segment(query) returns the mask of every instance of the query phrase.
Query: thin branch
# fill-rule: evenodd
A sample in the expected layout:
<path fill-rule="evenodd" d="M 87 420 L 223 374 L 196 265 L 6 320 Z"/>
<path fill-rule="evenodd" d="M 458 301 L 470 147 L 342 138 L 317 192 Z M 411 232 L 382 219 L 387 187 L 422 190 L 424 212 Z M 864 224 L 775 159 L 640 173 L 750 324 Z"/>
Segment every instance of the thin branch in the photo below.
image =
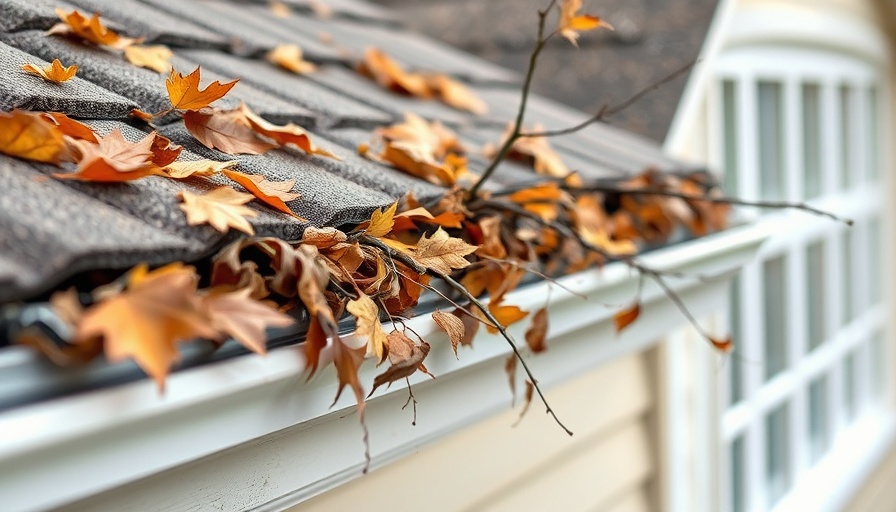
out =
<path fill-rule="evenodd" d="M 645 96 L 665 85 L 687 72 L 695 65 L 696 61 L 690 61 L 685 65 L 659 80 L 640 90 L 630 97 L 619 104 L 611 106 L 607 104 L 602 107 L 597 113 L 580 123 L 570 127 L 562 129 L 537 132 L 526 132 L 518 133 L 519 137 L 551 137 L 569 134 L 576 132 L 596 122 L 601 122 L 614 115 L 628 108 L 640 100 Z"/>

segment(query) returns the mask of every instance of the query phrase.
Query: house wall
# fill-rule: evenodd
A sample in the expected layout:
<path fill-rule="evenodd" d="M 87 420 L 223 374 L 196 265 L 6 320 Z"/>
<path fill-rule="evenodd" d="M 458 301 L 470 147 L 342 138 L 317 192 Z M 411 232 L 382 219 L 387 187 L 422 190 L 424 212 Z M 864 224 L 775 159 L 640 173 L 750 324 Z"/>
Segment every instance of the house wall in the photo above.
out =
<path fill-rule="evenodd" d="M 519 417 L 519 407 L 503 412 L 420 450 L 416 453 L 293 508 L 290 512 L 356 510 L 395 511 L 394 497 L 404 503 L 418 503 L 422 509 L 453 511 L 543 510 L 633 512 L 653 510 L 651 490 L 656 473 L 655 441 L 648 416 L 656 401 L 650 359 L 643 353 L 636 353 L 614 361 L 551 390 L 548 395 L 552 405 L 564 421 L 576 428 L 574 437 L 566 437 L 535 402 L 517 427 L 511 428 Z"/>

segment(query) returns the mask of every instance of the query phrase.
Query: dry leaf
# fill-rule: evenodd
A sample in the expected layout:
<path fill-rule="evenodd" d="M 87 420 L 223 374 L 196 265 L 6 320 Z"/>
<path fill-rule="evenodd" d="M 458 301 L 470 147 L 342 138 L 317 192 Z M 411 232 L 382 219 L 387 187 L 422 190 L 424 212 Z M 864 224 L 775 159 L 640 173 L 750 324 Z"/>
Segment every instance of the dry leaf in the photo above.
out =
<path fill-rule="evenodd" d="M 734 349 L 734 345 L 731 337 L 728 336 L 724 338 L 708 337 L 709 340 L 714 347 L 724 353 L 730 353 Z"/>
<path fill-rule="evenodd" d="M 312 143 L 309 135 L 304 129 L 292 123 L 285 125 L 275 125 L 265 120 L 250 110 L 246 104 L 242 103 L 238 109 L 248 124 L 257 134 L 262 135 L 271 139 L 281 146 L 291 144 L 308 154 L 317 155 L 338 159 L 335 155 L 319 147 Z"/>
<path fill-rule="evenodd" d="M 144 267 L 133 270 L 127 289 L 120 294 L 101 301 L 88 309 L 78 327 L 75 337 L 75 343 L 85 343 L 97 337 L 103 337 L 106 357 L 112 363 L 131 357 L 163 390 L 165 378 L 172 364 L 178 360 L 177 342 L 203 338 L 213 339 L 217 334 L 203 314 L 195 308 L 198 276 L 193 268 L 176 263 L 150 272 Z"/>
<path fill-rule="evenodd" d="M 507 377 L 512 399 L 511 405 L 514 405 L 516 397 L 516 373 L 518 364 L 518 360 L 514 354 L 511 354 L 505 361 L 505 372 Z"/>
<path fill-rule="evenodd" d="M 174 109 L 187 110 L 199 110 L 209 106 L 209 104 L 221 98 L 229 92 L 232 87 L 236 85 L 239 79 L 223 84 L 217 81 L 211 83 L 204 89 L 199 89 L 200 79 L 200 67 L 197 67 L 193 72 L 185 76 L 172 69 L 166 82 L 166 86 L 170 100 Z"/>
<path fill-rule="evenodd" d="M 74 77 L 79 67 L 74 65 L 67 67 L 63 66 L 58 59 L 54 59 L 52 63 L 44 68 L 40 68 L 30 63 L 24 64 L 21 69 L 27 72 L 41 77 L 47 81 L 58 84 L 69 80 Z"/>
<path fill-rule="evenodd" d="M 136 39 L 123 37 L 103 25 L 98 14 L 94 14 L 88 19 L 77 10 L 67 13 L 63 8 L 56 8 L 55 12 L 62 21 L 48 30 L 47 35 L 70 35 L 99 46 L 106 46 L 118 49 L 122 49 L 137 42 Z"/>
<path fill-rule="evenodd" d="M 615 313 L 613 319 L 615 329 L 617 333 L 619 333 L 637 319 L 640 313 L 640 303 L 636 303 L 630 307 L 622 309 Z"/>
<path fill-rule="evenodd" d="M 525 334 L 525 339 L 530 350 L 534 353 L 539 353 L 547 350 L 546 341 L 548 326 L 548 312 L 546 308 L 541 308 L 534 313 L 531 325 Z"/>
<path fill-rule="evenodd" d="M 181 146 L 172 143 L 170 139 L 155 132 L 152 132 L 155 136 L 152 142 L 150 149 L 152 153 L 151 161 L 155 166 L 163 167 L 173 163 L 179 156 L 183 149 Z"/>
<path fill-rule="evenodd" d="M 226 233 L 231 227 L 250 235 L 254 235 L 254 229 L 245 217 L 255 217 L 258 213 L 243 205 L 252 199 L 253 195 L 241 193 L 229 187 L 223 186 L 203 195 L 194 194 L 188 191 L 181 191 L 178 196 L 185 202 L 179 206 L 187 214 L 187 224 L 196 225 L 207 223 L 222 233 Z"/>
<path fill-rule="evenodd" d="M 382 237 L 390 233 L 394 224 L 394 217 L 397 206 L 397 201 L 386 208 L 374 210 L 368 225 L 365 229 L 366 234 L 373 237 Z"/>
<path fill-rule="evenodd" d="M 460 308 L 456 308 L 450 313 L 454 316 L 460 319 L 464 326 L 464 336 L 461 342 L 461 346 L 471 346 L 477 332 L 481 324 L 481 323 L 477 318 L 468 314 Z"/>
<path fill-rule="evenodd" d="M 431 74 L 426 76 L 427 83 L 433 95 L 449 106 L 462 110 L 468 111 L 478 115 L 485 115 L 488 111 L 488 105 L 470 89 L 466 85 L 443 74 Z"/>
<path fill-rule="evenodd" d="M 14 110 L 10 112 L 0 112 L 0 152 L 16 157 L 28 160 L 57 164 L 68 157 L 68 149 L 61 130 L 52 122 L 46 119 L 42 114 L 19 110 Z"/>
<path fill-rule="evenodd" d="M 277 145 L 261 140 L 253 129 L 245 122 L 244 117 L 238 110 L 218 111 L 211 109 L 204 109 L 199 111 L 188 111 L 184 113 L 183 120 L 186 128 L 197 140 L 208 148 L 217 149 L 228 154 L 263 154 Z"/>
<path fill-rule="evenodd" d="M 503 305 L 493 300 L 488 304 L 488 310 L 495 318 L 501 326 L 505 328 L 524 319 L 529 313 L 513 305 Z M 489 333 L 496 334 L 500 330 L 493 326 L 485 317 L 481 318 L 486 321 L 486 328 Z M 482 314 L 477 310 L 473 310 L 474 313 Z"/>
<path fill-rule="evenodd" d="M 395 330 L 388 335 L 390 367 L 383 373 L 375 377 L 372 389 L 368 396 L 372 395 L 380 385 L 389 384 L 412 375 L 419 369 L 427 373 L 422 363 L 430 351 L 431 347 L 428 343 L 423 342 L 418 346 L 407 336 L 402 332 Z"/>
<path fill-rule="evenodd" d="M 153 70 L 159 73 L 165 73 L 172 69 L 170 61 L 173 55 L 172 51 L 167 47 L 163 45 L 142 46 L 136 45 L 132 45 L 124 48 L 124 57 L 133 65 Z"/>
<path fill-rule="evenodd" d="M 413 254 L 413 259 L 423 266 L 442 274 L 451 274 L 452 270 L 465 268 L 471 263 L 463 257 L 476 251 L 477 247 L 468 244 L 461 239 L 450 237 L 441 227 L 428 238 L 424 235 L 419 241 Z"/>
<path fill-rule="evenodd" d="M 280 1 L 273 0 L 269 2 L 268 6 L 274 16 L 281 18 L 288 18 L 291 14 L 290 7 L 286 4 Z"/>
<path fill-rule="evenodd" d="M 242 185 L 259 200 L 280 211 L 301 220 L 306 220 L 295 214 L 284 202 L 289 201 L 299 198 L 300 194 L 289 192 L 295 186 L 295 180 L 290 180 L 282 182 L 276 182 L 268 181 L 264 176 L 258 175 L 246 174 L 235 171 L 224 169 L 223 174 L 232 180 Z"/>
<path fill-rule="evenodd" d="M 230 292 L 217 292 L 213 290 L 202 298 L 201 302 L 203 310 L 211 321 L 211 325 L 225 337 L 231 337 L 247 348 L 262 355 L 266 352 L 266 329 L 270 327 L 285 327 L 293 324 L 296 320 L 265 303 L 251 298 L 252 289 L 246 288 L 241 290 Z"/>
<path fill-rule="evenodd" d="M 42 116 L 53 122 L 58 128 L 61 133 L 75 139 L 84 140 L 95 143 L 99 143 L 96 135 L 92 128 L 87 125 L 73 119 L 62 113 L 56 112 L 43 112 Z"/>
<path fill-rule="evenodd" d="M 597 17 L 578 13 L 582 6 L 582 0 L 561 0 L 559 7 L 560 13 L 558 24 L 558 32 L 573 45 L 578 46 L 577 40 L 579 36 L 579 32 L 592 30 L 602 27 L 613 30 L 612 25 Z"/>
<path fill-rule="evenodd" d="M 388 341 L 379 319 L 379 309 L 372 299 L 359 291 L 358 298 L 347 302 L 346 310 L 356 318 L 356 327 L 355 334 L 367 339 L 367 356 L 375 356 L 378 364 L 383 362 L 388 353 Z"/>
<path fill-rule="evenodd" d="M 81 154 L 75 173 L 57 173 L 52 176 L 61 179 L 70 179 L 82 181 L 107 182 L 121 182 L 134 180 L 150 175 L 165 175 L 152 161 L 154 155 L 152 148 L 157 136 L 155 132 L 149 134 L 141 140 L 133 143 L 125 140 L 119 128 L 115 128 L 108 136 L 98 138 L 98 143 L 94 144 L 86 141 L 74 141 Z"/>
<path fill-rule="evenodd" d="M 198 160 L 196 161 L 179 161 L 173 162 L 164 167 L 164 171 L 172 178 L 179 179 L 185 179 L 194 176 L 202 176 L 204 177 L 211 176 L 238 165 L 239 162 L 235 160 L 221 162 L 210 160 Z"/>
<path fill-rule="evenodd" d="M 441 226 L 447 228 L 461 228 L 465 216 L 461 213 L 446 211 L 434 217 L 429 211 L 422 207 L 417 207 L 395 215 L 393 219 L 393 225 L 391 231 L 394 233 L 411 230 L 416 230 L 419 223 Z"/>
<path fill-rule="evenodd" d="M 560 156 L 550 145 L 547 137 L 532 137 L 524 136 L 515 140 L 507 157 L 515 160 L 531 162 L 536 173 L 563 179 L 571 174 Z M 508 126 L 502 138 L 501 145 L 512 132 L 512 124 Z M 532 129 L 531 133 L 538 133 L 544 131 L 543 125 L 535 124 Z M 490 147 L 485 149 L 487 154 L 494 154 L 494 148 Z"/>
<path fill-rule="evenodd" d="M 464 322 L 458 317 L 452 314 L 442 312 L 438 310 L 432 314 L 433 320 L 439 328 L 441 328 L 448 336 L 456 357 L 457 353 L 458 345 L 464 344 L 465 334 Z"/>
<path fill-rule="evenodd" d="M 316 65 L 303 59 L 301 48 L 294 44 L 279 44 L 272 50 L 266 54 L 265 58 L 270 62 L 282 68 L 297 74 L 308 74 L 312 73 L 318 69 Z"/>
<path fill-rule="evenodd" d="M 344 232 L 332 227 L 327 227 L 319 228 L 312 226 L 308 226 L 303 233 L 301 243 L 315 246 L 319 249 L 326 249 L 338 244 L 345 242 L 348 238 Z"/>

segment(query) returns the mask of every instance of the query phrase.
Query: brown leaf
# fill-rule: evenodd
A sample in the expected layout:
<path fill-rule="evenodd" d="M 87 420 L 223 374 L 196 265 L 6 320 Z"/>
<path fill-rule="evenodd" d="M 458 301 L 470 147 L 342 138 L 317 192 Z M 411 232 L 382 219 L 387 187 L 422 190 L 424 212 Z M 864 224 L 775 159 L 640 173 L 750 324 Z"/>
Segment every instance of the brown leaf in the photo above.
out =
<path fill-rule="evenodd" d="M 458 345 L 464 344 L 465 336 L 465 331 L 464 322 L 457 316 L 437 310 L 431 315 L 437 326 L 443 330 L 448 336 L 456 357 L 457 353 Z"/>
<path fill-rule="evenodd" d="M 40 68 L 30 63 L 24 64 L 21 69 L 31 74 L 42 77 L 44 80 L 58 84 L 69 80 L 74 77 L 79 67 L 74 65 L 67 67 L 63 66 L 58 59 L 54 59 L 50 65 L 43 68 Z"/>
<path fill-rule="evenodd" d="M 224 234 L 232 227 L 249 235 L 254 235 L 254 229 L 245 217 L 254 217 L 258 214 L 253 210 L 242 205 L 252 200 L 253 195 L 241 193 L 229 187 L 223 186 L 203 195 L 197 195 L 185 190 L 180 192 L 179 196 L 185 203 L 179 206 L 187 214 L 187 224 L 196 225 L 207 223 Z"/>
<path fill-rule="evenodd" d="M 154 155 L 152 148 L 157 136 L 155 132 L 149 134 L 139 141 L 133 143 L 125 140 L 119 128 L 115 128 L 108 136 L 98 138 L 98 143 L 94 144 L 86 141 L 75 141 L 81 154 L 76 171 L 72 173 L 57 173 L 53 176 L 59 179 L 72 179 L 82 181 L 105 182 L 123 182 L 142 178 L 149 175 L 165 175 L 152 161 Z"/>
<path fill-rule="evenodd" d="M 442 274 L 450 274 L 452 270 L 465 268 L 471 263 L 463 257 L 476 251 L 477 247 L 468 244 L 461 239 L 450 237 L 441 227 L 428 238 L 424 235 L 419 241 L 413 254 L 413 258 L 421 265 Z"/>
<path fill-rule="evenodd" d="M 449 77 L 443 74 L 430 74 L 426 76 L 426 81 L 433 95 L 438 98 L 444 103 L 454 108 L 471 112 L 478 115 L 485 115 L 488 111 L 487 104 L 481 99 L 469 88 L 460 82 Z"/>
<path fill-rule="evenodd" d="M 168 94 L 173 108 L 183 110 L 198 110 L 209 106 L 209 104 L 221 98 L 229 92 L 239 79 L 223 84 L 217 81 L 211 83 L 205 89 L 200 89 L 200 69 L 198 66 L 193 72 L 185 76 L 177 72 L 172 68 L 166 83 Z"/>
<path fill-rule="evenodd" d="M 319 228 L 312 226 L 308 226 L 303 233 L 301 243 L 315 246 L 319 249 L 327 249 L 344 242 L 348 239 L 347 235 L 343 232 L 333 227 L 327 227 Z"/>
<path fill-rule="evenodd" d="M 360 292 L 357 299 L 351 300 L 346 304 L 346 310 L 356 318 L 355 334 L 367 339 L 367 355 L 376 357 L 378 364 L 384 361 L 388 353 L 388 341 L 379 319 L 380 310 L 371 298 Z"/>
<path fill-rule="evenodd" d="M 516 373 L 518 364 L 518 360 L 514 354 L 512 354 L 505 360 L 505 372 L 507 377 L 512 399 L 512 406 L 515 402 L 516 396 Z"/>
<path fill-rule="evenodd" d="M 345 344 L 339 337 L 333 338 L 333 362 L 337 372 L 338 385 L 336 395 L 333 402 L 334 405 L 338 400 L 343 390 L 346 386 L 350 386 L 355 394 L 356 400 L 358 407 L 358 414 L 363 424 L 363 416 L 365 396 L 358 374 L 359 369 L 364 357 L 364 348 L 354 349 Z"/>
<path fill-rule="evenodd" d="M 201 176 L 205 177 L 213 175 L 235 166 L 240 162 L 233 160 L 224 162 L 209 160 L 198 160 L 196 161 L 180 161 L 172 162 L 163 168 L 169 177 L 177 179 L 185 179 L 194 176 Z"/>
<path fill-rule="evenodd" d="M 571 173 L 560 156 L 550 145 L 547 137 L 520 137 L 513 143 L 511 151 L 507 157 L 518 161 L 531 162 L 536 173 L 559 178 L 566 178 Z M 501 145 L 512 132 L 513 125 L 509 125 L 503 135 Z M 485 149 L 486 154 L 493 156 L 497 150 L 492 145 Z M 544 131 L 543 125 L 535 124 L 532 129 L 533 133 Z"/>
<path fill-rule="evenodd" d="M 734 348 L 734 344 L 732 340 L 731 335 L 723 338 L 709 337 L 708 338 L 712 345 L 718 350 L 724 353 L 730 353 Z"/>
<path fill-rule="evenodd" d="M 118 49 L 122 49 L 138 41 L 135 39 L 123 37 L 103 25 L 98 14 L 94 14 L 88 19 L 78 11 L 74 9 L 70 14 L 61 8 L 56 8 L 55 12 L 62 21 L 48 30 L 47 35 L 70 35 L 99 46 L 106 46 Z"/>
<path fill-rule="evenodd" d="M 458 308 L 451 312 L 452 315 L 458 317 L 462 322 L 464 326 L 464 336 L 461 342 L 461 346 L 471 346 L 477 332 L 482 322 Z"/>
<path fill-rule="evenodd" d="M 280 211 L 304 221 L 300 216 L 296 215 L 284 202 L 296 199 L 301 195 L 296 193 L 288 192 L 295 186 L 295 180 L 290 180 L 282 182 L 274 182 L 268 181 L 264 176 L 258 175 L 246 174 L 231 170 L 224 169 L 222 172 L 229 178 L 243 186 L 259 200 Z"/>
<path fill-rule="evenodd" d="M 249 126 L 258 134 L 269 138 L 276 142 L 278 145 L 283 146 L 291 144 L 308 154 L 312 155 L 316 155 L 338 159 L 335 155 L 313 144 L 309 135 L 304 129 L 292 123 L 284 125 L 276 125 L 267 121 L 249 109 L 244 102 L 238 109 Z"/>
<path fill-rule="evenodd" d="M 375 48 L 367 48 L 364 53 L 363 59 L 357 66 L 359 73 L 372 79 L 385 89 L 422 98 L 431 98 L 431 92 L 423 76 L 415 73 L 409 73 L 383 51 Z"/>
<path fill-rule="evenodd" d="M 87 125 L 73 119 L 62 113 L 56 112 L 43 112 L 43 117 L 54 123 L 58 128 L 61 133 L 75 139 L 98 143 L 96 135 L 92 128 Z"/>
<path fill-rule="evenodd" d="M 622 309 L 615 313 L 613 319 L 616 332 L 619 333 L 637 319 L 640 313 L 640 303 L 636 303 L 628 308 Z"/>
<path fill-rule="evenodd" d="M 213 327 L 225 337 L 231 337 L 247 348 L 262 355 L 266 352 L 266 329 L 270 327 L 284 327 L 294 324 L 294 319 L 263 302 L 251 298 L 252 289 L 246 288 L 238 291 L 212 291 L 202 297 L 201 304 Z"/>
<path fill-rule="evenodd" d="M 582 6 L 582 0 L 561 0 L 559 7 L 560 13 L 558 24 L 558 32 L 573 45 L 578 46 L 577 40 L 581 31 L 587 31 L 603 27 L 613 30 L 612 25 L 597 17 L 578 13 Z"/>
<path fill-rule="evenodd" d="M 11 156 L 28 160 L 50 163 L 58 165 L 62 161 L 68 157 L 68 148 L 63 137 L 63 132 L 52 122 L 48 120 L 40 114 L 21 110 L 14 110 L 10 112 L 0 112 L 0 152 Z"/>
<path fill-rule="evenodd" d="M 539 353 L 547 350 L 546 339 L 548 328 L 548 312 L 546 308 L 541 308 L 535 312 L 532 318 L 532 322 L 525 334 L 525 339 L 530 350 L 534 353 Z"/>
<path fill-rule="evenodd" d="M 217 334 L 206 318 L 196 307 L 196 285 L 198 278 L 194 268 L 175 263 L 148 273 L 145 266 L 133 270 L 126 290 L 118 295 L 101 301 L 87 310 L 75 334 L 75 343 L 87 342 L 96 337 L 104 338 L 105 354 L 111 363 L 130 357 L 163 389 L 165 379 L 170 367 L 178 358 L 177 343 L 198 338 L 214 338 Z"/>
<path fill-rule="evenodd" d="M 431 347 L 428 343 L 422 342 L 418 347 L 410 338 L 400 331 L 394 330 L 388 336 L 390 367 L 383 373 L 375 377 L 372 389 L 368 396 L 372 395 L 380 385 L 389 384 L 412 375 L 419 369 L 425 370 L 422 363 L 430 351 Z"/>
<path fill-rule="evenodd" d="M 124 48 L 124 56 L 130 63 L 136 66 L 146 68 L 164 74 L 173 68 L 170 61 L 173 55 L 172 51 L 166 46 L 162 45 L 143 46 L 137 45 L 132 45 Z"/>
<path fill-rule="evenodd" d="M 265 58 L 270 62 L 282 68 L 297 74 L 308 74 L 312 73 L 318 69 L 316 65 L 303 59 L 302 50 L 298 45 L 292 44 L 280 44 L 266 54 Z"/>
<path fill-rule="evenodd" d="M 262 154 L 278 145 L 260 139 L 256 133 L 245 119 L 243 113 L 238 109 L 223 111 L 208 109 L 184 112 L 183 119 L 186 128 L 197 140 L 208 148 L 217 149 L 228 154 Z"/>
<path fill-rule="evenodd" d="M 391 232 L 398 232 L 412 230 L 416 230 L 419 223 L 441 226 L 447 228 L 461 228 L 464 215 L 460 213 L 450 212 L 444 212 L 434 217 L 429 211 L 422 207 L 417 207 L 394 216 L 394 222 Z"/>
<path fill-rule="evenodd" d="M 373 237 L 382 237 L 390 233 L 394 224 L 394 217 L 397 206 L 397 202 L 393 202 L 389 207 L 381 209 L 374 210 L 368 225 L 365 229 L 366 234 Z"/>
<path fill-rule="evenodd" d="M 151 161 L 155 166 L 163 167 L 173 163 L 179 156 L 183 149 L 183 147 L 172 143 L 171 140 L 155 132 L 152 133 L 155 135 L 150 148 L 152 155 Z"/>

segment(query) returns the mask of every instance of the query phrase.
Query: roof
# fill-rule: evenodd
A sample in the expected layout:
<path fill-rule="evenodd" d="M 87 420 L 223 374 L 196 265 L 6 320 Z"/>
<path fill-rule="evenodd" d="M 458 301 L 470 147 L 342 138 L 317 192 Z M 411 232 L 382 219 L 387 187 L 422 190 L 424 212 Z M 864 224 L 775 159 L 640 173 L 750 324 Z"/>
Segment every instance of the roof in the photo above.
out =
<path fill-rule="evenodd" d="M 545 48 L 533 85 L 535 91 L 583 111 L 596 113 L 605 105 L 625 101 L 633 92 L 653 84 L 698 58 L 718 0 L 669 0 L 658 2 L 647 0 L 584 0 L 585 11 L 601 16 L 615 27 L 614 31 L 598 31 L 582 33 L 578 51 L 571 51 L 566 41 L 557 40 Z M 443 41 L 519 72 L 524 72 L 533 43 L 536 12 L 548 3 L 544 0 L 441 0 L 374 0 L 392 7 L 408 25 Z M 687 81 L 685 75 L 659 88 L 609 120 L 613 125 L 660 142 L 666 137 Z"/>
<path fill-rule="evenodd" d="M 176 115 L 156 120 L 156 130 L 185 148 L 180 159 L 238 160 L 242 170 L 276 180 L 294 179 L 300 198 L 287 203 L 306 223 L 263 206 L 252 206 L 259 215 L 251 220 L 257 235 L 297 240 L 309 222 L 314 225 L 342 226 L 366 221 L 374 209 L 387 205 L 411 191 L 422 200 L 442 195 L 443 189 L 357 155 L 357 145 L 369 139 L 373 128 L 400 120 L 409 111 L 451 126 L 471 148 L 499 141 L 508 121 L 516 115 L 520 75 L 421 35 L 401 24 L 393 11 L 355 0 L 331 0 L 332 15 L 316 15 L 314 0 L 290 0 L 291 14 L 281 18 L 264 2 L 232 2 L 220 0 L 0 0 L 0 108 L 1 112 L 16 108 L 61 112 L 84 121 L 105 134 L 117 128 L 132 142 L 144 137 L 146 127 L 128 116 L 133 107 L 154 113 L 169 106 L 164 75 L 134 66 L 103 49 L 44 34 L 58 19 L 54 7 L 100 13 L 109 25 L 125 35 L 172 47 L 174 69 L 186 73 L 201 65 L 203 83 L 241 79 L 222 104 L 227 108 L 244 101 L 267 120 L 278 123 L 292 122 L 309 129 L 316 143 L 342 160 L 311 157 L 293 149 L 279 149 L 260 155 L 228 155 L 198 144 Z M 0 304 L 42 299 L 51 291 L 94 270 L 127 269 L 139 263 L 161 264 L 177 260 L 191 262 L 210 255 L 240 234 L 223 235 L 210 226 L 189 226 L 177 203 L 177 191 L 209 189 L 214 184 L 152 177 L 120 184 L 99 184 L 49 178 L 58 168 L 0 155 L 0 279 Z M 590 177 L 618 180 L 652 167 L 664 171 L 685 171 L 684 165 L 664 155 L 654 142 L 606 125 L 593 125 L 552 142 L 570 168 Z M 367 47 L 380 47 L 410 69 L 440 71 L 462 80 L 488 104 L 489 113 L 479 117 L 441 104 L 392 94 L 354 72 L 353 63 Z M 540 122 L 548 129 L 567 128 L 587 118 L 586 114 L 535 94 L 530 100 L 527 122 Z M 261 55 L 282 42 L 298 44 L 319 71 L 303 77 L 265 63 Z M 20 72 L 24 63 L 43 65 L 56 58 L 80 66 L 76 78 L 57 86 Z M 530 169 L 505 161 L 496 175 L 498 185 L 532 175 Z M 472 155 L 473 167 L 485 167 L 485 158 Z"/>

